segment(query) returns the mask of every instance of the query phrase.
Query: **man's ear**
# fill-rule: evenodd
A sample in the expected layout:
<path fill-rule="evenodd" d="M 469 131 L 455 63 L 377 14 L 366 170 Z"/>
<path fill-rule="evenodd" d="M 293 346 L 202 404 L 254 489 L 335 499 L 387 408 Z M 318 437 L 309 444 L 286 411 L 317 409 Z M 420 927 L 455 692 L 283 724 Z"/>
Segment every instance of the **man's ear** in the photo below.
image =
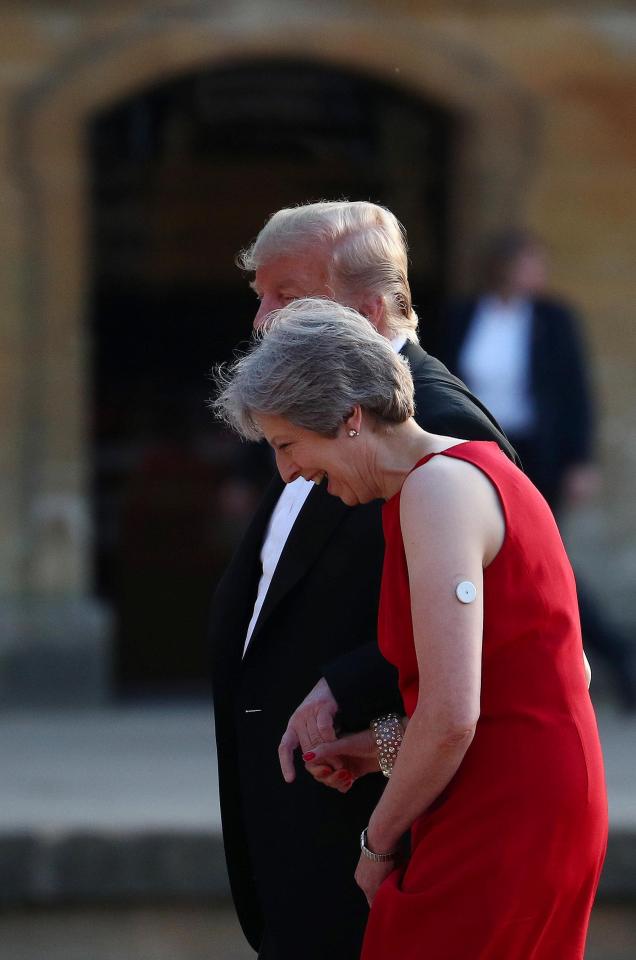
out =
<path fill-rule="evenodd" d="M 383 297 L 378 295 L 374 297 L 370 297 L 363 299 L 358 308 L 358 312 L 367 318 L 379 333 L 385 336 L 386 312 L 386 306 Z"/>

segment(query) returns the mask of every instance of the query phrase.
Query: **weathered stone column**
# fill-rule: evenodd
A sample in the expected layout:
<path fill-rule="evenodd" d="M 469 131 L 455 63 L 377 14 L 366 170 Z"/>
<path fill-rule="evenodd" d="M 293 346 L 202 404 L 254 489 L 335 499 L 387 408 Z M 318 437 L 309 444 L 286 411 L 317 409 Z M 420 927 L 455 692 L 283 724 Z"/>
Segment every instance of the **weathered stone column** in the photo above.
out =
<path fill-rule="evenodd" d="M 5 214 L 0 235 L 1 259 L 7 274 L 0 305 L 5 333 L 3 393 L 0 405 L 3 478 L 0 506 L 0 563 L 3 569 L 0 614 L 0 702 L 3 706 L 96 704 L 105 701 L 110 685 L 108 616 L 91 594 L 91 526 L 88 506 L 86 417 L 89 393 L 86 389 L 87 348 L 83 296 L 86 269 L 84 227 L 86 217 L 75 131 L 56 131 L 54 138 L 28 113 L 28 104 L 16 99 L 4 113 L 4 155 L 6 176 L 0 179 Z"/>

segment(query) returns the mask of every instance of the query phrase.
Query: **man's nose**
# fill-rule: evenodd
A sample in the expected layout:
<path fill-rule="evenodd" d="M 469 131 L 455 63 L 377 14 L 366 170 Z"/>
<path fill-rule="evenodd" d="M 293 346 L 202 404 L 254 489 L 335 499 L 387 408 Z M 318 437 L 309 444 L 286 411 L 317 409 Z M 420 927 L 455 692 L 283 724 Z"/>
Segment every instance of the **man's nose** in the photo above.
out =
<path fill-rule="evenodd" d="M 273 300 L 269 297 L 261 300 L 256 314 L 253 321 L 253 329 L 258 331 L 263 327 L 266 322 L 267 318 L 274 309 L 276 309 L 276 304 L 271 301 Z"/>

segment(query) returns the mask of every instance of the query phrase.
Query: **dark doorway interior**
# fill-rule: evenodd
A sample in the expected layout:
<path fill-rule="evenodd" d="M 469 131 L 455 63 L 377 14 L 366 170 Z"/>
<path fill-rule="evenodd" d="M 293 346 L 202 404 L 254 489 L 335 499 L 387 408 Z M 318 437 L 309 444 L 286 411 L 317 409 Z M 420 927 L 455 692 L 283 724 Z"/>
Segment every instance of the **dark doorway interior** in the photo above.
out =
<path fill-rule="evenodd" d="M 96 527 L 95 588 L 116 614 L 115 673 L 120 694 L 195 693 L 206 686 L 205 626 L 211 593 L 273 468 L 266 451 L 237 443 L 215 427 L 206 407 L 211 366 L 230 357 L 236 344 L 248 336 L 256 301 L 233 263 L 236 252 L 256 234 L 268 215 L 279 207 L 322 198 L 368 198 L 389 206 L 406 225 L 410 241 L 414 298 L 422 323 L 422 340 L 429 343 L 445 285 L 446 220 L 453 119 L 435 106 L 368 77 L 305 63 L 261 62 L 199 72 L 151 88 L 95 117 L 89 131 L 93 226 L 93 274 L 91 312 L 93 356 L 93 486 Z"/>

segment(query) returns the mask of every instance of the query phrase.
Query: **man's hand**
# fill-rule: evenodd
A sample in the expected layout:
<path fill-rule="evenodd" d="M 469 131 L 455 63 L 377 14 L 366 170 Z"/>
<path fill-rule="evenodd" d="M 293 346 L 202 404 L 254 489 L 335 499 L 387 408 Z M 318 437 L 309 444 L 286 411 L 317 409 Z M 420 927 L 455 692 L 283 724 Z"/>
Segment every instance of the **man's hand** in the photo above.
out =
<path fill-rule="evenodd" d="M 293 713 L 289 721 L 278 750 L 281 768 L 285 782 L 292 783 L 295 777 L 293 753 L 299 746 L 303 754 L 311 752 L 312 748 L 323 742 L 330 742 L 336 740 L 336 733 L 334 727 L 334 719 L 338 710 L 338 705 L 325 679 L 321 678 L 316 685 Z"/>

